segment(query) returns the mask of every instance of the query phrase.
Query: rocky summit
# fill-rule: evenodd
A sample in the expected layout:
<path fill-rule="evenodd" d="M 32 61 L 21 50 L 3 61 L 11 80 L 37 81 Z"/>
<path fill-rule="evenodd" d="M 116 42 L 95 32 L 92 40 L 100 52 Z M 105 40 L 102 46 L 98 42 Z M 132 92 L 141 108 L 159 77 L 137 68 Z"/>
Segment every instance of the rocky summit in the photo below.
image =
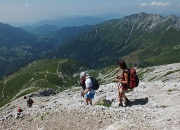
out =
<path fill-rule="evenodd" d="M 82 89 L 77 87 L 70 89 L 66 90 L 53 96 L 33 96 L 32 98 L 35 102 L 31 108 L 27 108 L 26 103 L 26 99 L 21 97 L 13 101 L 0 109 L 0 129 L 3 130 L 69 130 L 67 129 L 76 130 L 131 130 L 129 129 L 136 130 L 180 130 L 180 104 L 179 100 L 180 96 L 180 63 L 166 65 L 150 67 L 143 69 L 138 69 L 138 72 L 141 72 L 141 79 L 140 83 L 138 87 L 128 91 L 126 94 L 131 102 L 128 106 L 118 107 L 117 90 L 118 84 L 114 82 L 103 85 L 96 91 L 95 99 L 93 99 L 93 106 L 85 106 L 83 99 L 80 95 Z M 17 113 L 18 107 L 21 107 L 23 111 L 18 116 Z"/>

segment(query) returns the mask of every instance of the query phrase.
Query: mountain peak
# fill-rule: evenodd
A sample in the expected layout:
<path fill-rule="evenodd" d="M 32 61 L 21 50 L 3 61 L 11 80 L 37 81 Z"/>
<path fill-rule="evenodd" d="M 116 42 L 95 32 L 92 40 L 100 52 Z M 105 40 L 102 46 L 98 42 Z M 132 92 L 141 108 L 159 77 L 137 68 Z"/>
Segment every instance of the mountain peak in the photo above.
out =
<path fill-rule="evenodd" d="M 180 30 L 180 17 L 175 15 L 171 15 L 165 18 L 167 19 L 165 20 L 169 21 L 176 30 Z"/>

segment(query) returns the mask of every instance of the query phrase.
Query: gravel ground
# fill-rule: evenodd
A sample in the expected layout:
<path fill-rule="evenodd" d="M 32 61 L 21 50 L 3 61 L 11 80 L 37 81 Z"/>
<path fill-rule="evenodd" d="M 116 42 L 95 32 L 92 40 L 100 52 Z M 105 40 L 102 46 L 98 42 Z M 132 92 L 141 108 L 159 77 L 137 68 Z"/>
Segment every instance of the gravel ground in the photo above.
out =
<path fill-rule="evenodd" d="M 139 86 L 132 91 L 128 91 L 127 95 L 131 102 L 128 106 L 124 107 L 118 107 L 117 94 L 117 83 L 112 83 L 100 86 L 100 87 L 96 94 L 95 99 L 93 99 L 93 106 L 85 106 L 80 96 L 80 88 L 73 89 L 62 92 L 55 96 L 45 97 L 31 97 L 35 102 L 32 108 L 26 108 L 26 101 L 22 97 L 12 102 L 8 106 L 0 108 L 0 129 L 3 130 L 70 130 L 116 130 L 162 130 L 180 130 L 180 104 L 179 100 L 180 96 L 180 84 L 178 76 L 180 75 L 179 71 L 171 76 L 166 72 L 180 70 L 180 64 L 173 64 L 161 67 L 154 67 L 153 71 L 145 74 L 146 78 L 140 82 Z M 101 105 L 95 105 L 98 103 L 104 101 L 110 101 L 111 105 L 109 108 Z M 17 110 L 19 106 L 23 109 L 22 115 L 18 117 L 16 115 Z M 157 77 L 161 74 L 161 78 Z"/>

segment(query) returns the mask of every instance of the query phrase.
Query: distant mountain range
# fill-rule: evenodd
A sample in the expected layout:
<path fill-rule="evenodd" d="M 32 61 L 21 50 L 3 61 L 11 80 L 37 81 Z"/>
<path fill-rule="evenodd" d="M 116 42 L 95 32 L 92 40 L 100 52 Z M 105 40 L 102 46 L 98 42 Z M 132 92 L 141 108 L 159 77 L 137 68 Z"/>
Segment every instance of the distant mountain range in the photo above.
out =
<path fill-rule="evenodd" d="M 110 14 L 106 14 L 97 16 L 63 16 L 57 17 L 53 19 L 45 20 L 29 25 L 25 26 L 22 26 L 23 29 L 31 33 L 40 35 L 44 35 L 49 34 L 60 29 L 64 27 L 75 27 L 87 25 L 95 25 L 103 22 L 109 20 L 113 19 L 122 18 L 123 16 L 119 14 L 115 13 L 108 13 Z"/>
<path fill-rule="evenodd" d="M 94 26 L 78 34 L 74 39 L 67 43 L 61 46 L 57 49 L 45 55 L 49 58 L 57 57 L 78 59 L 87 63 L 92 67 L 95 68 L 101 68 L 109 65 L 116 64 L 119 58 L 124 58 L 129 63 L 135 64 L 139 66 L 145 66 L 179 62 L 180 50 L 179 42 L 180 40 L 180 18 L 174 15 L 163 17 L 159 15 L 142 13 L 140 13 L 125 17 L 121 19 L 111 20 Z"/>
<path fill-rule="evenodd" d="M 8 75 L 13 72 L 17 70 L 21 66 L 28 63 L 32 60 L 36 59 L 43 56 L 45 58 L 70 58 L 78 60 L 85 62 L 93 68 L 100 68 L 105 67 L 109 65 L 116 64 L 119 58 L 124 58 L 129 63 L 135 64 L 139 66 L 145 66 L 163 64 L 168 63 L 179 62 L 179 57 L 180 53 L 179 48 L 180 35 L 179 31 L 180 21 L 178 16 L 172 15 L 165 17 L 159 15 L 142 13 L 138 13 L 133 15 L 127 16 L 121 19 L 116 19 L 103 22 L 93 26 L 67 27 L 62 28 L 47 35 L 37 35 L 29 33 L 20 28 L 14 27 L 6 24 L 0 23 L 0 45 L 1 49 L 0 58 L 0 66 L 1 70 L 0 73 L 0 77 Z M 46 25 L 47 28 L 57 27 L 53 25 L 52 26 Z M 45 30 L 42 32 L 46 32 Z"/>
<path fill-rule="evenodd" d="M 127 16 L 121 19 L 116 19 L 103 22 L 93 26 L 67 27 L 62 28 L 47 35 L 37 35 L 29 33 L 20 28 L 10 26 L 6 24 L 0 23 L 0 45 L 1 49 L 0 58 L 0 66 L 1 70 L 0 73 L 0 77 L 8 75 L 18 70 L 18 68 L 30 62 L 35 59 L 42 57 L 47 58 L 70 58 L 82 61 L 88 64 L 93 68 L 102 68 L 111 65 L 116 64 L 118 59 L 121 58 L 125 59 L 128 63 L 135 64 L 138 66 L 146 66 L 170 63 L 179 62 L 179 55 L 180 28 L 180 21 L 178 16 L 172 15 L 165 17 L 159 15 L 142 13 L 138 13 L 133 15 Z M 48 26 L 43 26 L 46 28 L 56 27 L 56 25 Z M 46 32 L 45 30 L 42 32 Z"/>
<path fill-rule="evenodd" d="M 64 27 L 77 27 L 85 25 L 95 25 L 104 21 L 106 20 L 99 18 L 95 17 L 91 17 L 85 16 L 87 17 L 81 17 L 69 18 L 54 20 L 47 20 L 41 21 L 30 26 L 31 25 L 27 26 L 23 26 L 22 28 L 27 31 L 34 34 L 40 35 L 44 35 L 52 33 L 55 31 Z"/>

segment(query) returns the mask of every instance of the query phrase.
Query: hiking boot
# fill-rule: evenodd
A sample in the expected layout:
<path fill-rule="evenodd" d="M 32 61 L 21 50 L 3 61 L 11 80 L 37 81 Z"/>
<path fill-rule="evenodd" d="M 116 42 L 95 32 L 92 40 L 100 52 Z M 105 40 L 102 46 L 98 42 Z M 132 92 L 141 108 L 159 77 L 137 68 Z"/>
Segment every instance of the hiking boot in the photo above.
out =
<path fill-rule="evenodd" d="M 124 106 L 120 103 L 119 102 L 119 107 L 123 107 Z"/>
<path fill-rule="evenodd" d="M 124 104 L 126 105 L 130 103 L 130 100 L 129 99 L 125 99 Z"/>

